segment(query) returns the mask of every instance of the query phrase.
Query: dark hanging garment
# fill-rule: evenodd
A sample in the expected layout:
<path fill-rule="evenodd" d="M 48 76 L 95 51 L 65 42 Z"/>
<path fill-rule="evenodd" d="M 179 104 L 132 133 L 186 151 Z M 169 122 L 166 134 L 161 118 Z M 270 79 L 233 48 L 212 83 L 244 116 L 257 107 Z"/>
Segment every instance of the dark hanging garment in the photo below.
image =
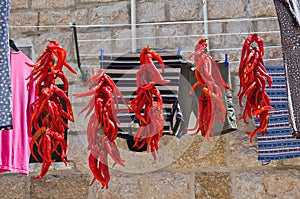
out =
<path fill-rule="evenodd" d="M 289 102 L 290 128 L 291 126 L 292 135 L 297 138 L 300 138 L 300 74 L 300 12 L 300 4 L 299 0 L 274 0 L 274 2 L 277 14 L 281 32 L 281 39 L 283 54 L 286 77 L 288 104 Z"/>
<path fill-rule="evenodd" d="M 1 0 L 0 5 L 0 19 L 1 23 L 0 30 L 0 80 L 1 83 L 0 86 L 0 129 L 4 130 L 5 129 L 11 129 L 12 127 L 12 98 L 10 78 L 10 55 L 8 31 L 8 19 L 10 11 L 10 0 Z"/>

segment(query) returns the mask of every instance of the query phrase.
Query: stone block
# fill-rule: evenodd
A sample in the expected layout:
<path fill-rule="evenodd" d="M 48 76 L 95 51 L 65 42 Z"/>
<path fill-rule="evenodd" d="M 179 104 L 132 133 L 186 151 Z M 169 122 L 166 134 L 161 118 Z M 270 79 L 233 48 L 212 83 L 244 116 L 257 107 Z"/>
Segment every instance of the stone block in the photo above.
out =
<path fill-rule="evenodd" d="M 195 46 L 197 41 L 198 42 L 200 38 L 205 37 L 203 36 L 204 32 L 204 24 L 201 22 L 197 23 L 193 23 L 189 24 L 187 28 L 189 30 L 187 30 L 189 35 L 197 35 L 195 44 L 194 44 Z"/>
<path fill-rule="evenodd" d="M 78 132 L 70 132 L 67 137 L 68 141 L 69 152 L 68 155 L 68 160 L 72 162 L 77 170 L 83 172 L 89 173 L 90 172 L 88 164 L 88 158 L 89 154 L 87 140 L 87 136 L 86 132 L 76 133 Z"/>
<path fill-rule="evenodd" d="M 173 136 L 162 136 L 159 142 L 159 149 L 156 155 L 157 159 L 155 160 L 150 152 L 144 151 L 146 152 L 134 152 L 129 150 L 125 139 L 117 138 L 117 144 L 120 150 L 121 158 L 125 160 L 125 168 L 118 165 L 114 166 L 114 170 L 123 172 L 128 173 L 139 173 L 141 174 L 150 172 L 154 172 L 160 170 L 164 168 L 168 169 L 170 164 L 171 164 L 176 160 L 185 152 L 192 142 L 191 136 L 186 137 L 179 139 Z M 113 162 L 109 160 L 109 165 L 113 165 Z"/>
<path fill-rule="evenodd" d="M 228 155 L 227 153 L 228 166 L 232 168 L 253 168 L 261 165 L 261 163 L 257 158 L 257 143 L 255 139 L 254 139 L 252 143 L 250 143 L 250 136 L 246 135 L 245 132 L 253 129 L 254 131 L 254 127 L 251 128 L 250 125 L 246 125 L 242 124 L 243 123 L 239 121 L 237 124 L 238 126 L 238 130 L 234 132 L 224 135 L 226 138 L 227 143 L 228 141 L 229 146 L 227 146 L 229 149 Z M 237 118 L 239 118 L 238 115 Z"/>
<path fill-rule="evenodd" d="M 225 43 L 227 43 L 226 38 L 231 37 L 229 38 L 233 38 L 236 36 L 209 36 L 208 38 L 209 48 L 210 52 L 215 53 L 215 52 L 218 53 L 219 51 L 223 51 L 224 53 L 224 51 L 228 52 L 230 50 L 226 50 L 224 49 L 229 48 L 227 44 Z"/>
<path fill-rule="evenodd" d="M 98 67 L 99 63 L 100 49 L 104 49 L 104 53 L 110 53 L 113 51 L 112 44 L 111 30 L 106 28 L 105 28 L 101 30 L 99 29 L 93 29 L 92 28 L 93 32 L 87 32 L 85 33 L 79 32 L 77 36 L 78 38 L 78 46 L 81 60 L 85 63 L 84 61 L 93 58 L 97 60 L 98 61 L 97 66 L 91 65 L 90 66 L 94 67 Z"/>
<path fill-rule="evenodd" d="M 73 111 L 75 122 L 72 123 L 72 122 L 69 123 L 69 127 L 70 131 L 76 132 L 77 131 L 86 131 L 88 122 L 90 117 L 89 115 L 87 118 L 85 118 L 86 112 L 84 112 L 80 114 L 79 113 L 82 109 L 87 103 L 86 103 L 82 105 L 76 104 L 76 105 L 72 103 Z"/>
<path fill-rule="evenodd" d="M 195 169 L 199 170 L 204 169 L 215 169 L 226 168 L 227 165 L 225 156 L 226 148 L 224 137 L 223 135 L 217 136 L 209 142 L 204 138 L 197 135 L 194 139 L 189 148 L 185 150 L 183 154 L 179 158 L 175 159 L 171 165 L 166 168 L 171 169 Z"/>
<path fill-rule="evenodd" d="M 75 0 L 69 0 L 67 1 L 63 0 L 32 0 L 31 3 L 31 7 L 34 9 L 46 9 L 61 8 L 65 8 L 70 7 L 75 5 Z"/>
<path fill-rule="evenodd" d="M 200 173 L 196 173 L 195 178 L 195 198 L 198 199 L 205 199 L 216 198 L 229 199 L 233 198 L 232 191 L 232 186 L 231 177 L 229 172 L 202 172 Z"/>
<path fill-rule="evenodd" d="M 230 0 L 225 2 L 221 1 L 207 1 L 207 9 L 208 19 L 217 19 L 236 18 L 240 18 L 247 17 L 246 6 L 245 1 L 241 0 Z"/>
<path fill-rule="evenodd" d="M 114 4 L 102 5 L 94 7 L 90 9 L 90 23 L 93 24 L 129 24 L 130 22 L 130 17 L 129 13 L 130 5 L 128 2 L 121 1 L 123 2 L 115 2 Z"/>
<path fill-rule="evenodd" d="M 193 20 L 201 20 L 202 18 L 203 13 L 202 12 L 202 6 L 201 1 L 188 0 L 184 1 L 176 0 L 172 0 L 174 1 L 169 1 L 168 5 L 168 9 L 169 13 L 168 12 L 169 19 L 170 21 L 174 21 Z"/>
<path fill-rule="evenodd" d="M 277 16 L 275 6 L 273 1 L 265 0 L 251 0 L 253 1 L 249 1 L 249 8 L 251 13 L 251 17 L 264 17 Z"/>
<path fill-rule="evenodd" d="M 276 19 L 271 19 L 259 20 L 254 22 L 256 26 L 256 29 L 260 31 L 268 31 L 266 32 L 273 31 L 280 31 L 279 22 L 278 24 L 278 19 L 274 18 Z M 278 32 L 277 34 L 279 34 Z"/>
<path fill-rule="evenodd" d="M 143 187 L 142 180 L 142 176 L 138 174 L 130 174 L 119 172 L 115 172 L 110 169 L 111 179 L 109 183 L 109 188 L 107 189 L 101 189 L 101 184 L 97 182 L 89 189 L 89 194 L 88 198 L 95 199 L 93 198 L 114 199 L 128 199 L 126 198 L 138 199 L 142 198 L 143 194 L 142 185 Z"/>
<path fill-rule="evenodd" d="M 288 166 L 299 166 L 300 164 L 300 160 L 299 162 L 300 158 L 300 157 L 295 158 L 287 159 L 283 161 L 283 165 Z"/>
<path fill-rule="evenodd" d="M 242 40 L 244 35 L 245 39 L 247 35 L 248 36 L 249 29 L 251 28 L 252 24 L 253 23 L 241 20 L 239 21 L 221 21 L 223 22 L 211 21 L 208 25 L 208 29 L 209 33 L 214 34 L 222 33 L 230 35 L 232 35 L 229 33 L 233 33 L 232 36 L 235 33 L 246 33 L 245 35 L 241 34 L 242 35 L 236 35 L 242 37 Z M 237 39 L 233 40 L 236 41 L 236 40 Z"/>
<path fill-rule="evenodd" d="M 131 29 L 119 29 L 112 31 L 112 36 L 113 40 L 111 41 L 112 47 L 112 49 L 109 49 L 111 53 L 115 54 L 120 55 L 132 52 L 132 39 L 131 41 L 132 36 Z"/>
<path fill-rule="evenodd" d="M 149 45 L 155 48 L 156 48 L 156 39 L 154 38 L 152 38 L 155 34 L 157 28 L 154 26 L 137 26 L 137 37 L 140 38 L 136 41 L 137 45 L 137 49 L 141 50 L 142 49 L 144 45 Z"/>
<path fill-rule="evenodd" d="M 52 163 L 47 173 L 48 176 L 48 174 L 50 175 L 59 173 L 61 171 L 69 171 L 73 169 L 74 169 L 74 164 L 71 162 L 67 162 L 67 164 L 66 166 L 63 162 L 59 162 L 57 161 Z M 36 162 L 34 163 L 30 163 L 29 167 L 30 171 L 30 175 L 34 177 L 38 176 L 40 174 L 42 166 L 42 163 Z"/>
<path fill-rule="evenodd" d="M 160 172 L 149 173 L 147 176 L 147 180 L 144 186 L 148 188 L 145 194 L 144 198 L 163 199 L 169 199 L 188 198 L 192 198 L 192 190 L 194 179 L 194 175 L 190 173 L 170 172 L 162 172 L 158 171 Z"/>
<path fill-rule="evenodd" d="M 232 181 L 234 188 L 234 197 L 239 199 L 250 198 L 256 199 L 263 198 L 278 198 L 283 199 L 300 198 L 300 174 L 299 170 L 295 169 L 291 169 L 285 168 L 287 169 L 278 170 L 274 169 L 259 171 L 249 170 L 238 172 L 232 177 Z"/>
<path fill-rule="evenodd" d="M 265 48 L 265 54 L 263 58 L 264 59 L 266 60 L 269 59 L 283 58 L 283 54 L 282 50 L 281 45 L 275 45 L 277 46 L 273 46 Z"/>
<path fill-rule="evenodd" d="M 28 1 L 30 0 L 14 0 L 12 1 L 11 2 L 11 10 L 17 9 L 21 9 L 28 8 L 29 6 Z"/>
<path fill-rule="evenodd" d="M 48 11 L 50 10 L 40 12 L 39 25 L 43 26 L 47 26 L 56 25 L 58 26 L 63 25 L 68 27 L 65 28 L 71 30 L 71 25 L 74 21 L 78 25 L 82 24 L 84 25 L 88 24 L 88 9 L 74 9 L 76 10 L 70 9 L 65 9 L 67 10 L 59 11 Z M 40 28 L 41 32 L 42 31 L 46 29 L 47 31 L 47 28 Z M 69 24 L 70 26 L 69 28 L 68 26 Z"/>
<path fill-rule="evenodd" d="M 178 24 L 174 25 L 167 25 L 157 28 L 157 48 L 162 49 L 166 49 L 173 50 L 177 51 L 177 47 L 180 46 L 186 46 L 186 44 L 190 45 L 195 42 L 189 37 L 187 37 L 190 25 L 188 24 Z"/>
<path fill-rule="evenodd" d="M 166 7 L 165 2 L 152 2 L 140 1 L 142 2 L 137 2 L 136 7 L 136 17 L 137 23 L 143 23 L 148 22 L 146 23 L 153 22 L 157 22 L 166 21 Z"/>
<path fill-rule="evenodd" d="M 37 198 L 35 199 L 42 198 L 40 199 L 49 198 L 63 198 L 67 199 L 80 198 L 86 198 L 88 197 L 90 177 L 87 173 L 72 172 L 68 173 L 69 172 L 65 172 L 55 175 L 51 175 L 49 174 L 39 180 L 32 180 L 30 186 L 30 190 L 31 198 Z"/>
<path fill-rule="evenodd" d="M 16 38 L 21 36 L 22 35 L 29 35 L 35 33 L 36 33 L 37 29 L 36 27 L 33 27 L 38 25 L 38 13 L 36 12 L 28 11 L 26 12 L 14 12 L 10 14 L 9 18 L 10 36 Z M 32 27 L 13 27 L 15 26 L 34 26 Z"/>
<path fill-rule="evenodd" d="M 11 198 L 18 199 L 27 198 L 27 192 L 26 188 L 27 182 L 29 177 L 15 173 L 2 173 L 0 176 L 0 186 L 1 198 Z"/>

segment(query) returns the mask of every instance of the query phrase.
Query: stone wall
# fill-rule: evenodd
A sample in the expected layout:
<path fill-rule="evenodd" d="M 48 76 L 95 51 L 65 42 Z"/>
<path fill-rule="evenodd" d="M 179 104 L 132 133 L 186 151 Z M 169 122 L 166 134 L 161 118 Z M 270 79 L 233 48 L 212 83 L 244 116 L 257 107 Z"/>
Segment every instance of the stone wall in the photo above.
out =
<path fill-rule="evenodd" d="M 121 150 L 121 155 L 126 161 L 126 168 L 116 166 L 111 169 L 111 180 L 108 190 L 102 190 L 98 183 L 89 186 L 92 177 L 87 164 L 88 151 L 85 131 L 87 120 L 83 115 L 77 115 L 88 99 L 75 99 L 70 95 L 88 89 L 82 85 L 81 74 L 77 66 L 72 28 L 71 23 L 76 22 L 82 71 L 99 65 L 99 49 L 104 49 L 105 54 L 123 54 L 131 51 L 131 12 L 130 1 L 104 0 L 12 0 L 10 20 L 10 37 L 22 43 L 24 39 L 32 44 L 34 52 L 33 61 L 44 50 L 48 39 L 56 39 L 68 52 L 68 62 L 78 70 L 78 76 L 67 73 L 70 80 L 69 95 L 72 101 L 76 122 L 70 124 L 68 135 L 69 152 L 67 168 L 60 163 L 54 163 L 46 176 L 37 182 L 32 179 L 39 174 L 41 165 L 32 163 L 28 177 L 13 173 L 0 174 L 0 198 L 125 198 L 169 198 L 237 198 L 300 198 L 300 181 L 299 158 L 281 161 L 274 161 L 266 166 L 261 166 L 261 162 L 257 160 L 257 142 L 249 143 L 249 137 L 243 133 L 253 128 L 253 124 L 246 125 L 238 120 L 238 130 L 216 137 L 210 142 L 199 136 L 185 136 L 180 139 L 165 135 L 161 140 L 158 161 L 153 160 L 149 153 L 134 153 L 129 151 L 124 140 L 117 140 Z M 217 59 L 224 60 L 224 55 L 228 53 L 233 86 L 236 95 L 238 88 L 237 70 L 241 47 L 246 36 L 253 32 L 258 32 L 265 42 L 266 47 L 265 54 L 266 64 L 282 64 L 282 57 L 279 28 L 272 0 L 222 0 L 207 1 L 207 32 L 205 29 L 203 6 L 201 1 L 193 0 L 182 1 L 178 0 L 149 0 L 145 1 L 136 1 L 137 39 L 137 50 L 145 44 L 150 44 L 154 49 L 177 51 L 178 45 L 183 47 L 182 53 L 184 57 L 193 50 L 195 43 L 202 37 L 208 38 L 211 55 Z M 234 96 L 236 117 L 240 118 L 242 110 L 237 106 L 237 100 Z M 115 26 L 100 26 L 104 24 L 111 24 Z"/>

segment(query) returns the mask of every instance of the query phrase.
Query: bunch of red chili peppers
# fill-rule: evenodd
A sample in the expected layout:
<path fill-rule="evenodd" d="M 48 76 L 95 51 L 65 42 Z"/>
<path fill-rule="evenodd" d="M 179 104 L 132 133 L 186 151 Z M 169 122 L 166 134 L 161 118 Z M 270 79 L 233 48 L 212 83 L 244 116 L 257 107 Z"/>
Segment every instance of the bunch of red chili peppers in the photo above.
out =
<path fill-rule="evenodd" d="M 68 129 L 67 119 L 74 122 L 73 113 L 71 103 L 66 93 L 68 90 L 68 81 L 62 70 L 64 66 L 76 75 L 76 71 L 66 62 L 66 51 L 53 39 L 47 46 L 44 52 L 38 59 L 36 63 L 31 65 L 27 64 L 33 69 L 30 75 L 27 79 L 32 79 L 28 84 L 28 89 L 36 82 L 35 87 L 36 101 L 31 104 L 33 111 L 30 123 L 30 129 L 36 129 L 30 144 L 31 155 L 38 161 L 39 161 L 34 152 L 34 146 L 37 146 L 39 155 L 43 160 L 43 162 L 40 175 L 33 179 L 39 179 L 45 176 L 52 162 L 55 162 L 52 158 L 52 154 L 55 153 L 59 154 L 62 161 L 67 164 L 66 159 L 68 151 L 68 145 L 64 138 L 65 129 Z M 55 84 L 58 77 L 60 78 L 64 84 L 64 90 L 61 89 Z M 66 105 L 66 112 L 63 108 L 61 101 L 64 101 Z M 57 151 L 60 145 L 61 152 Z"/>
<path fill-rule="evenodd" d="M 214 127 L 216 120 L 219 120 L 223 125 L 225 121 L 226 109 L 222 100 L 225 93 L 225 89 L 232 90 L 229 85 L 225 82 L 221 75 L 219 68 L 215 60 L 211 57 L 207 51 L 207 44 L 205 39 L 200 39 L 196 45 L 194 51 L 188 58 L 189 59 L 194 58 L 195 70 L 195 75 L 197 82 L 191 87 L 190 93 L 193 93 L 195 89 L 201 86 L 202 88 L 202 93 L 198 100 L 198 111 L 196 125 L 192 128 L 186 129 L 190 131 L 195 131 L 192 135 L 198 134 L 200 131 L 202 136 L 209 140 L 210 136 L 214 137 L 213 127 Z"/>
<path fill-rule="evenodd" d="M 245 39 L 242 50 L 240 64 L 239 69 L 240 89 L 238 93 L 239 101 L 239 105 L 243 108 L 242 99 L 246 97 L 245 108 L 242 117 L 239 119 L 243 119 L 246 124 L 248 124 L 247 117 L 251 119 L 253 114 L 257 118 L 260 124 L 254 131 L 250 132 L 245 133 L 251 135 L 250 142 L 251 142 L 256 134 L 261 133 L 263 135 L 266 133 L 269 121 L 269 111 L 274 109 L 270 104 L 270 100 L 268 95 L 265 90 L 266 88 L 266 80 L 267 78 L 269 88 L 271 87 L 272 79 L 267 72 L 264 66 L 263 58 L 264 52 L 264 43 L 262 39 L 256 34 L 252 34 Z M 253 47 L 250 45 L 255 42 L 258 46 Z"/>
<path fill-rule="evenodd" d="M 170 83 L 170 80 L 164 80 L 162 76 L 156 67 L 153 61 L 153 59 L 157 60 L 160 65 L 162 69 L 162 73 L 166 72 L 165 71 L 164 65 L 163 61 L 161 57 L 157 52 L 153 50 L 147 45 L 145 45 L 140 54 L 140 61 L 141 65 L 139 69 L 136 74 L 136 82 L 137 88 L 143 86 L 148 83 L 153 82 L 157 84 L 165 84 Z"/>
<path fill-rule="evenodd" d="M 159 54 L 146 45 L 142 50 L 140 54 L 140 61 L 141 65 L 136 74 L 136 82 L 137 88 L 136 93 L 137 97 L 129 102 L 129 111 L 135 113 L 136 118 L 140 121 L 140 125 L 139 129 L 135 132 L 134 137 L 135 142 L 134 147 L 138 147 L 136 148 L 139 149 L 147 145 L 147 151 L 152 153 L 153 158 L 156 159 L 158 150 L 158 143 L 163 133 L 164 122 L 163 109 L 163 101 L 159 91 L 155 85 L 160 84 L 160 85 L 169 83 L 171 80 L 164 80 L 160 73 L 154 64 L 153 59 L 157 60 L 162 68 L 162 73 L 165 72 L 163 60 Z"/>
<path fill-rule="evenodd" d="M 97 74 L 88 79 L 85 83 L 85 85 L 91 84 L 88 91 L 77 94 L 73 94 L 73 96 L 78 97 L 92 96 L 90 101 L 81 111 L 81 113 L 87 110 L 86 116 L 91 115 L 89 120 L 87 129 L 88 149 L 90 150 L 89 161 L 89 167 L 93 174 L 94 178 L 90 184 L 91 186 L 96 179 L 102 184 L 102 188 L 107 187 L 110 180 L 107 157 L 108 153 L 116 163 L 124 167 L 124 160 L 120 156 L 120 152 L 115 142 L 118 132 L 118 128 L 119 122 L 116 116 L 119 111 L 119 103 L 118 98 L 119 96 L 126 106 L 126 102 L 123 96 L 111 78 L 101 69 L 100 69 Z"/>
<path fill-rule="evenodd" d="M 129 103 L 130 112 L 134 112 L 136 117 L 140 122 L 140 128 L 135 132 L 134 137 L 135 143 L 133 147 L 137 147 L 137 149 L 143 148 L 146 143 L 147 147 L 147 151 L 152 153 L 154 159 L 156 159 L 156 154 L 158 151 L 158 143 L 163 133 L 164 121 L 163 111 L 162 109 L 163 101 L 160 95 L 159 91 L 155 86 L 154 81 L 144 85 L 137 88 L 136 92 L 137 96 L 132 100 Z M 157 101 L 154 101 L 154 97 L 155 97 Z"/>

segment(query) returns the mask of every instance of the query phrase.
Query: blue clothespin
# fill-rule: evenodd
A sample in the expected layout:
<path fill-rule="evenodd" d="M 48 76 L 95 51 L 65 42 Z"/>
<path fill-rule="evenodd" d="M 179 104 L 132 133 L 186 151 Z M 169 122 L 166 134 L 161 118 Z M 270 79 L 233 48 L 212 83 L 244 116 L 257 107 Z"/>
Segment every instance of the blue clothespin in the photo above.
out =
<path fill-rule="evenodd" d="M 228 67 L 229 63 L 228 62 L 228 54 L 225 54 L 225 67 Z"/>
<path fill-rule="evenodd" d="M 179 58 L 182 50 L 182 46 L 178 46 L 177 54 L 176 57 Z"/>
<path fill-rule="evenodd" d="M 104 49 L 100 49 L 100 60 L 103 61 L 104 59 Z"/>

